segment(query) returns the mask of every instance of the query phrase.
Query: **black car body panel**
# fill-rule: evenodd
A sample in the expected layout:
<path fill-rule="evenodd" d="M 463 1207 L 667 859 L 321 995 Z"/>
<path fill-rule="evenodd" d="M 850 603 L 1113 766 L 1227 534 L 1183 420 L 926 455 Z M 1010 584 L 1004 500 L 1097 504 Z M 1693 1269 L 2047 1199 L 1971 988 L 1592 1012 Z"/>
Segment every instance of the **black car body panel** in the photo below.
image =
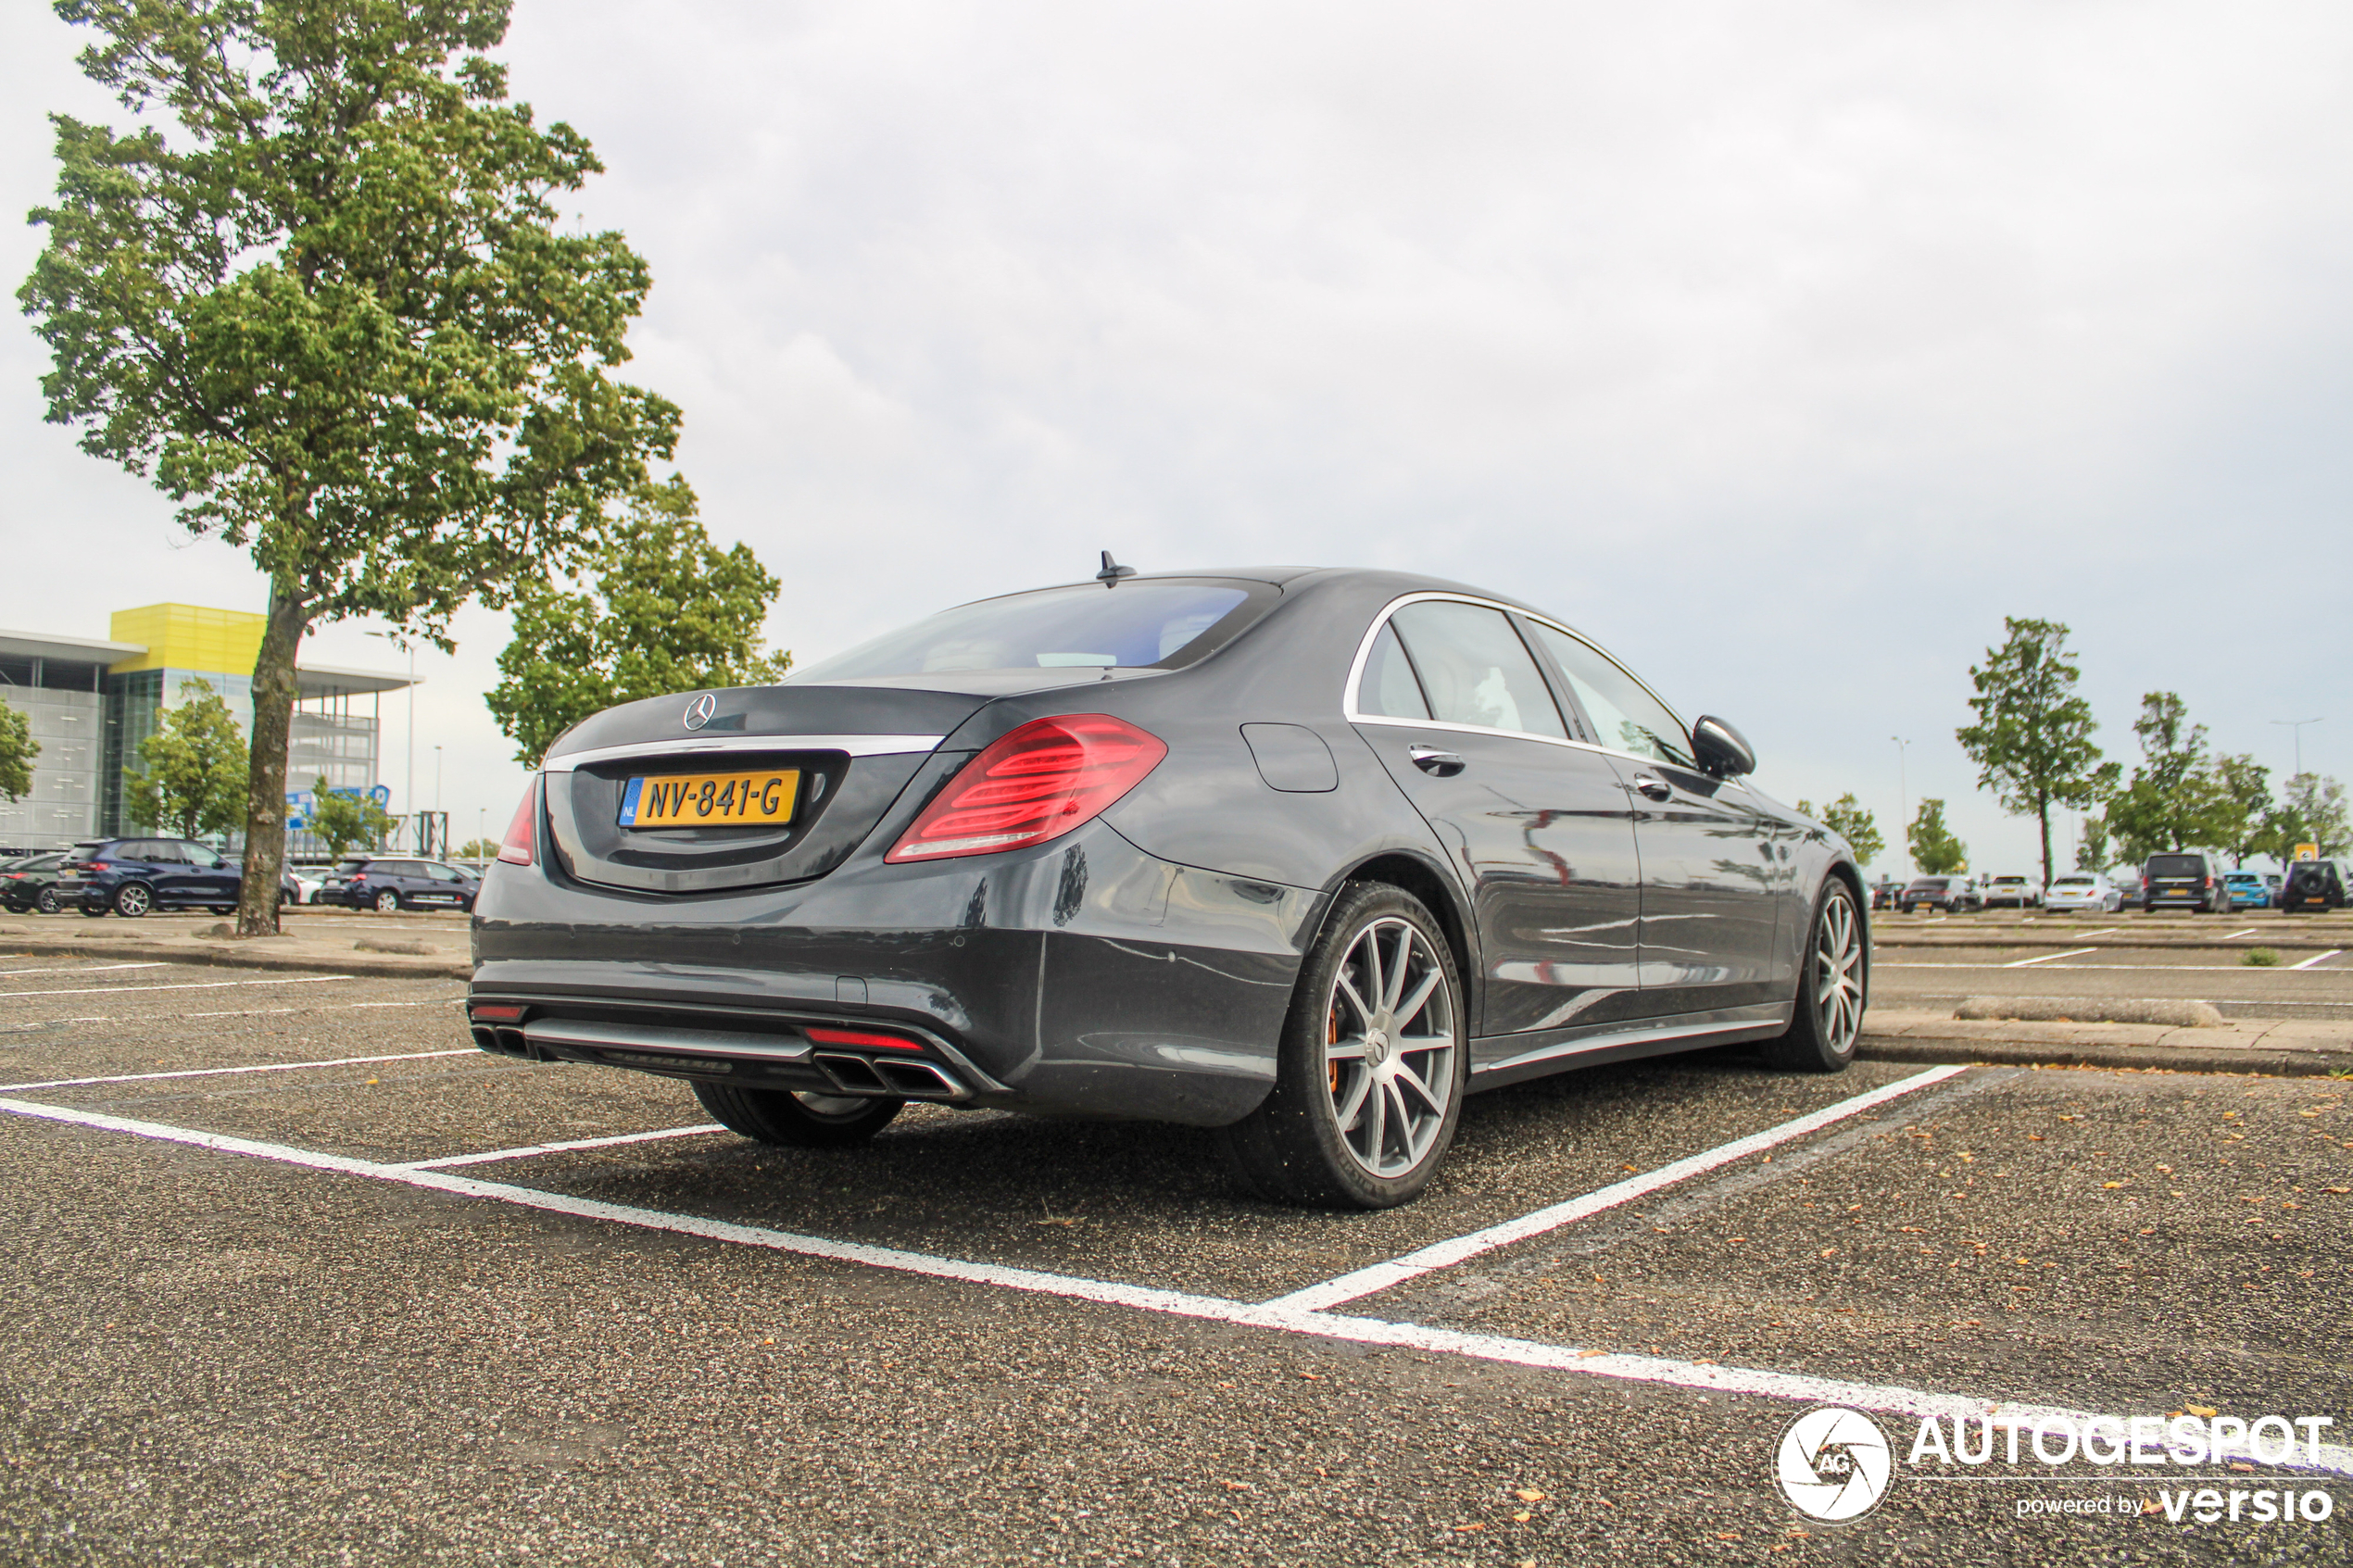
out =
<path fill-rule="evenodd" d="M 2282 910 L 2341 909 L 2346 906 L 2349 889 L 2344 862 L 2334 859 L 2316 859 L 2292 862 L 2288 867 L 2276 902 Z"/>
<path fill-rule="evenodd" d="M 1129 1116 L 1211 1125 L 1237 1121 L 1265 1097 L 1300 966 L 1336 893 L 1360 877 L 1398 883 L 1428 903 L 1453 946 L 1471 1009 L 1473 1085 L 1484 1087 L 1587 1062 L 1776 1035 L 1788 1025 L 1812 903 L 1830 876 L 1863 889 L 1846 846 L 1742 780 L 1600 748 L 1549 654 L 1537 657 L 1561 734 L 1550 737 L 1356 713 L 1353 686 L 1384 613 L 1416 595 L 1524 618 L 1526 606 L 1460 585 L 1394 572 L 1288 570 L 1130 579 L 1131 583 L 1242 583 L 1248 596 L 1205 654 L 1189 646 L 1166 666 L 956 671 L 684 695 L 622 706 L 578 725 L 551 749 L 535 796 L 535 863 L 489 868 L 473 918 L 477 1038 L 496 1049 L 742 1083 L 804 1081 L 824 1051 L 813 1031 L 897 1030 L 900 1047 L 843 1047 L 879 1071 L 918 1061 L 953 1085 L 934 1098 L 1052 1114 Z M 1165 743 L 1166 758 L 1076 832 L 1027 848 L 893 864 L 892 847 L 975 756 L 1033 721 L 1099 712 Z M 807 809 L 782 826 L 635 830 L 619 825 L 629 782 L 740 766 L 796 771 Z M 1416 752 L 1459 755 L 1460 773 L 1433 772 Z"/>
<path fill-rule="evenodd" d="M 2222 869 L 2219 858 L 2207 852 L 2197 850 L 2153 854 L 2145 863 L 2143 899 L 2144 911 L 2163 908 L 2188 908 L 2202 912 L 2227 912 L 2230 906 L 2228 892 L 2221 881 Z"/>

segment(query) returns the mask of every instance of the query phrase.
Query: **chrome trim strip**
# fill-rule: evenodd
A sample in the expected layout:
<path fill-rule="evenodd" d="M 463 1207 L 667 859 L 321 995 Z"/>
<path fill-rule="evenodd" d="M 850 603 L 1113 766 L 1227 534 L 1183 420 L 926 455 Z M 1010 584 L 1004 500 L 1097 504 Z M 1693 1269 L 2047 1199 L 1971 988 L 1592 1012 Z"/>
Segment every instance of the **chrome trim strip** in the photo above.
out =
<path fill-rule="evenodd" d="M 585 764 L 645 758 L 669 759 L 707 754 L 793 751 L 837 751 L 857 758 L 935 751 L 945 736 L 937 734 L 806 735 L 746 735 L 727 734 L 594 748 L 545 759 L 540 771 L 551 773 L 571 771 Z"/>
<path fill-rule="evenodd" d="M 1476 1067 L 1471 1075 L 1475 1077 L 1544 1060 L 1575 1056 L 1627 1045 L 1788 1025 L 1790 1010 L 1774 1003 L 1755 1010 L 1767 1016 L 1705 1024 L 1672 1024 L 1631 1029 L 1585 1036 L 1532 1050 L 1515 1057 Z"/>
<path fill-rule="evenodd" d="M 521 1031 L 525 1038 L 535 1043 L 592 1048 L 611 1047 L 699 1056 L 806 1062 L 813 1050 L 809 1041 L 746 1032 L 688 1029 L 630 1023 L 603 1023 L 580 1020 L 547 1019 L 526 1022 Z"/>

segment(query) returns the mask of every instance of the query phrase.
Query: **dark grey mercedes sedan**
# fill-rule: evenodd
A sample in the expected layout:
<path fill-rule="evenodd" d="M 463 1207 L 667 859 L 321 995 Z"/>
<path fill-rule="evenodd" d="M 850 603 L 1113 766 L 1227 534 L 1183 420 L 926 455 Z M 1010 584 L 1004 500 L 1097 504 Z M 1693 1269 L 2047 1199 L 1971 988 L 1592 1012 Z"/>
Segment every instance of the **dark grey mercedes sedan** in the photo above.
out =
<path fill-rule="evenodd" d="M 685 1079 L 715 1118 L 749 1138 L 812 1147 L 864 1139 L 912 1100 L 1218 1126 L 1238 1172 L 1266 1197 L 1317 1205 L 1384 1207 L 1416 1197 L 1446 1154 L 1466 1093 L 1597 1062 L 1746 1041 L 1780 1069 L 1834 1073 L 1852 1060 L 1867 995 L 1869 952 L 1860 872 L 1843 841 L 1747 784 L 1755 758 L 1730 724 L 1705 716 L 1687 724 L 1624 666 L 1566 625 L 1504 596 L 1399 572 L 1290 568 L 1138 575 L 1106 558 L 1099 578 L 956 607 L 768 685 L 649 699 L 598 713 L 555 744 L 522 801 L 474 909 L 471 1032 L 484 1049 L 532 1060 L 599 1064 Z"/>

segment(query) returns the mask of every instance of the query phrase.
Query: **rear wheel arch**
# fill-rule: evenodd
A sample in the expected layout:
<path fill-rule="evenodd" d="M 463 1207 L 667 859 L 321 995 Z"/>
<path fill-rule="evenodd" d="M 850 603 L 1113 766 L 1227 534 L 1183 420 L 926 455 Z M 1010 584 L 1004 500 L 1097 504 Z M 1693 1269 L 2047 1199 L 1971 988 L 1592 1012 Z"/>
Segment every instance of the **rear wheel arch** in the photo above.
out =
<path fill-rule="evenodd" d="M 1415 897 L 1426 907 L 1443 931 L 1464 988 L 1470 1017 L 1478 1019 L 1482 1001 L 1481 967 L 1476 960 L 1475 936 L 1469 926 L 1461 895 L 1449 879 L 1418 856 L 1394 851 L 1370 859 L 1348 871 L 1330 890 L 1335 901 L 1341 889 L 1352 884 L 1379 883 L 1396 886 Z"/>

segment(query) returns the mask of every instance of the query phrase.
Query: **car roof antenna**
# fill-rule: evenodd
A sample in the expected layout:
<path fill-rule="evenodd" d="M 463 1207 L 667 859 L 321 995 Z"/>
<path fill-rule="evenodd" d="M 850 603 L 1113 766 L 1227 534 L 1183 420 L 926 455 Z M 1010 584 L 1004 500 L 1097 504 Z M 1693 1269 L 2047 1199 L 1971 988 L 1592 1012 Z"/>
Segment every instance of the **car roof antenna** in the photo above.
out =
<path fill-rule="evenodd" d="M 1137 575 L 1137 569 L 1116 563 L 1111 552 L 1107 549 L 1101 552 L 1101 568 L 1095 575 L 1097 580 L 1103 583 L 1107 588 L 1115 586 L 1118 581 Z"/>

